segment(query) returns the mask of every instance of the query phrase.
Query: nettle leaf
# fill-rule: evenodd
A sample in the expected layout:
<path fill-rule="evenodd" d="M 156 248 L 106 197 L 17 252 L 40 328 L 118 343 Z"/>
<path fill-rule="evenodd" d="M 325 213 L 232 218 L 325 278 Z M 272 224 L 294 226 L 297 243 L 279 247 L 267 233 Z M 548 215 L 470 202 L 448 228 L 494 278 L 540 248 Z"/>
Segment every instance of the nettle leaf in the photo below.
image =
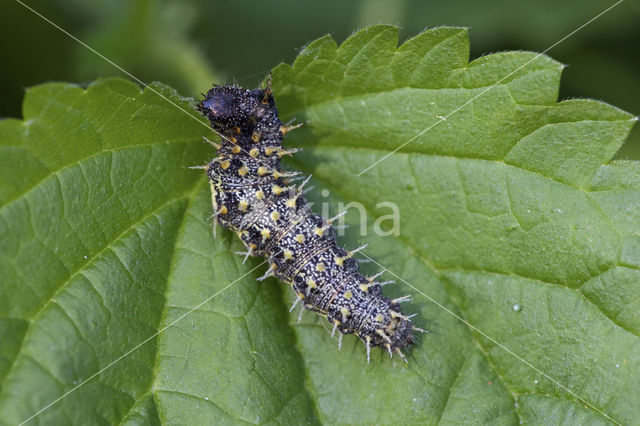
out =
<path fill-rule="evenodd" d="M 288 313 L 293 294 L 276 281 L 254 282 L 266 269 L 259 258 L 242 264 L 237 236 L 220 230 L 213 239 L 209 187 L 203 174 L 186 167 L 206 163 L 215 153 L 201 138 L 215 138 L 203 119 L 190 117 L 152 92 L 119 79 L 98 81 L 85 89 L 65 84 L 47 84 L 27 90 L 23 120 L 3 120 L 0 129 L 0 422 L 10 424 L 23 421 L 156 333 L 163 331 L 31 420 L 42 424 L 380 423 L 542 423 L 546 424 L 633 423 L 640 413 L 640 163 L 611 161 L 636 119 L 609 105 L 589 100 L 556 101 L 562 64 L 530 52 L 504 52 L 468 62 L 468 33 L 462 28 L 431 29 L 397 47 L 397 28 L 373 25 L 355 33 L 339 47 L 329 36 L 307 45 L 293 65 L 279 65 L 273 72 L 273 88 L 282 116 L 311 122 L 286 138 L 286 144 L 305 148 L 287 166 L 312 174 L 317 189 L 310 193 L 318 212 L 357 202 L 362 214 L 350 209 L 345 246 L 368 242 L 367 254 L 417 290 L 400 281 L 386 294 L 411 294 L 414 300 L 405 310 L 419 313 L 414 322 L 432 332 L 419 338 L 406 364 L 377 350 L 367 366 L 363 344 L 348 336 L 340 353 L 325 321 L 308 312 L 297 325 L 297 312 Z M 152 86 L 190 113 L 193 104 L 162 85 Z M 358 174 L 434 123 L 433 127 L 365 173 Z M 399 207 L 399 233 L 389 225 L 390 204 Z M 500 347 L 496 341 L 535 367 L 538 372 Z"/>

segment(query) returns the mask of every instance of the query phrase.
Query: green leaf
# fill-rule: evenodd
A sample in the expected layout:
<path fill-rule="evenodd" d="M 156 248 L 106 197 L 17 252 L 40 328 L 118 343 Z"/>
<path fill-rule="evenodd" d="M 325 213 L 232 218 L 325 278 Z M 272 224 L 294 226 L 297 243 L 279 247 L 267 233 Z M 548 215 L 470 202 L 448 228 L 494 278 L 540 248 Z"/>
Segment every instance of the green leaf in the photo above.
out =
<path fill-rule="evenodd" d="M 640 165 L 635 162 L 610 162 L 636 120 L 616 108 L 591 100 L 556 101 L 562 65 L 546 57 L 522 51 L 489 55 L 468 63 L 468 36 L 464 28 L 431 29 L 397 47 L 397 28 L 373 25 L 355 33 L 339 47 L 329 36 L 307 45 L 292 66 L 280 65 L 272 72 L 274 92 L 283 119 L 311 120 L 308 126 L 287 136 L 287 145 L 305 147 L 287 166 L 313 174 L 315 209 L 336 211 L 339 203 L 361 202 L 364 217 L 350 210 L 345 246 L 368 242 L 367 254 L 402 279 L 387 294 L 412 294 L 414 301 L 405 310 L 419 313 L 414 322 L 432 332 L 419 338 L 406 364 L 377 350 L 367 366 L 363 345 L 348 335 L 340 353 L 325 321 L 308 312 L 297 325 L 297 313 L 288 313 L 293 294 L 276 281 L 254 282 L 266 269 L 259 258 L 242 265 L 236 236 L 226 231 L 212 236 L 210 196 L 205 176 L 186 167 L 205 163 L 214 153 L 201 137 L 215 138 L 202 119 L 190 117 L 153 93 L 121 80 L 98 81 L 85 90 L 66 84 L 48 84 L 28 90 L 24 105 L 24 120 L 3 120 L 0 129 L 0 423 L 14 424 L 26 419 L 159 331 L 158 335 L 34 418 L 44 424 L 399 423 L 589 424 L 636 421 L 640 391 L 640 298 Z M 162 85 L 152 87 L 195 116 L 189 102 Z M 400 210 L 400 233 L 391 233 L 388 204 L 393 202 Z M 432 124 L 432 128 L 365 173 L 357 175 Z"/>

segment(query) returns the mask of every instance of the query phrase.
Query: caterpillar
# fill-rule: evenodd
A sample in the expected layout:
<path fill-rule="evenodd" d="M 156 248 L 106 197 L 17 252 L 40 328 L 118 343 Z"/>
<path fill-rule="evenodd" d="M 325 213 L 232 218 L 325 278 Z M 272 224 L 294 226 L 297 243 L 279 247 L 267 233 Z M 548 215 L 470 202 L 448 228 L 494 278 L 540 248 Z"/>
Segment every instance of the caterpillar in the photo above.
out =
<path fill-rule="evenodd" d="M 293 185 L 293 181 L 304 179 L 298 172 L 285 172 L 281 166 L 281 157 L 295 153 L 297 149 L 286 150 L 282 147 L 283 135 L 299 126 L 286 126 L 280 121 L 270 84 L 264 89 L 247 90 L 237 86 L 213 86 L 196 107 L 208 120 L 221 139 L 221 144 L 214 143 L 219 155 L 204 167 L 210 182 L 215 221 L 223 227 L 236 232 L 246 247 L 245 260 L 250 256 L 264 256 L 269 262 L 269 270 L 261 279 L 274 276 L 289 284 L 298 296 L 291 310 L 301 301 L 304 308 L 325 317 L 333 327 L 332 337 L 337 329 L 340 333 L 339 346 L 343 334 L 355 334 L 366 346 L 368 363 L 371 347 L 384 346 L 392 357 L 394 351 L 407 361 L 401 350 L 412 344 L 414 330 L 423 331 L 412 324 L 411 317 L 403 314 L 399 303 L 409 300 L 408 296 L 392 299 L 383 296 L 381 287 L 386 283 L 375 281 L 382 273 L 367 277 L 360 273 L 358 263 L 353 256 L 359 249 L 349 251 L 336 245 L 333 223 L 339 216 L 326 220 L 311 211 L 305 198 L 303 189 L 310 176 L 299 186 Z"/>

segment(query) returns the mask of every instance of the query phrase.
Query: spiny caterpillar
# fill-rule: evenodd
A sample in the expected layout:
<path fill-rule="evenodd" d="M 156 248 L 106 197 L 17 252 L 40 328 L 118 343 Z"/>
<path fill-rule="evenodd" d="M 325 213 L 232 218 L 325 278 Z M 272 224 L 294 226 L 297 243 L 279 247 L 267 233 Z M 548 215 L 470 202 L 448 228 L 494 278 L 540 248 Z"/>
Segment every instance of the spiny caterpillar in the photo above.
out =
<path fill-rule="evenodd" d="M 222 144 L 215 144 L 219 155 L 204 167 L 210 180 L 215 220 L 220 224 L 236 232 L 246 247 L 245 260 L 249 256 L 265 256 L 271 264 L 263 279 L 272 275 L 290 284 L 297 295 L 295 305 L 301 301 L 304 307 L 325 317 L 333 326 L 332 337 L 337 328 L 342 334 L 356 334 L 366 345 L 368 363 L 371 347 L 385 346 L 391 356 L 395 350 L 406 361 L 401 351 L 413 342 L 413 330 L 422 330 L 413 326 L 409 316 L 403 314 L 399 304 L 410 299 L 406 297 L 391 299 L 383 296 L 381 286 L 386 283 L 375 281 L 382 273 L 369 277 L 362 275 L 353 256 L 359 249 L 348 251 L 336 245 L 332 224 L 340 215 L 328 220 L 310 211 L 302 190 L 309 178 L 297 187 L 290 183 L 301 178 L 297 172 L 285 172 L 281 167 L 281 158 L 298 150 L 285 150 L 282 146 L 283 135 L 299 126 L 285 126 L 279 119 L 270 86 L 265 89 L 247 90 L 234 86 L 214 86 L 196 107 L 207 117 L 215 131 L 221 136 Z"/>

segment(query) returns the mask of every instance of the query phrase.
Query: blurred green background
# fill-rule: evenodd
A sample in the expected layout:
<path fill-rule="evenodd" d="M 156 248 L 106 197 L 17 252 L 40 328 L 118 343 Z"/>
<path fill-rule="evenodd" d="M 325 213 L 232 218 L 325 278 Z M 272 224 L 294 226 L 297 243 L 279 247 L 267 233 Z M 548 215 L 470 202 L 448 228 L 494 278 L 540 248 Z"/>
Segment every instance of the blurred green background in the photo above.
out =
<path fill-rule="evenodd" d="M 235 82 L 247 86 L 255 86 L 272 67 L 282 61 L 291 62 L 306 43 L 330 32 L 340 42 L 357 28 L 373 23 L 399 24 L 402 41 L 428 27 L 451 25 L 471 27 L 471 58 L 502 50 L 544 50 L 616 2 L 611 0 L 538 0 L 534 1 L 474 0 L 427 1 L 409 0 L 331 0 L 317 1 L 295 0 L 270 1 L 246 0 L 21 0 L 145 82 L 160 81 L 173 86 L 185 95 L 195 96 L 213 83 Z M 602 100 L 640 116 L 640 1 L 626 0 L 551 50 L 548 54 L 569 66 L 563 75 L 560 98 L 585 97 Z M 118 70 L 55 28 L 14 0 L 4 0 L 0 6 L 0 41 L 2 49 L 0 117 L 19 117 L 25 87 L 53 80 L 87 83 L 99 77 L 122 75 Z M 618 158 L 640 159 L 640 126 L 636 126 L 630 138 L 618 154 Z"/>

